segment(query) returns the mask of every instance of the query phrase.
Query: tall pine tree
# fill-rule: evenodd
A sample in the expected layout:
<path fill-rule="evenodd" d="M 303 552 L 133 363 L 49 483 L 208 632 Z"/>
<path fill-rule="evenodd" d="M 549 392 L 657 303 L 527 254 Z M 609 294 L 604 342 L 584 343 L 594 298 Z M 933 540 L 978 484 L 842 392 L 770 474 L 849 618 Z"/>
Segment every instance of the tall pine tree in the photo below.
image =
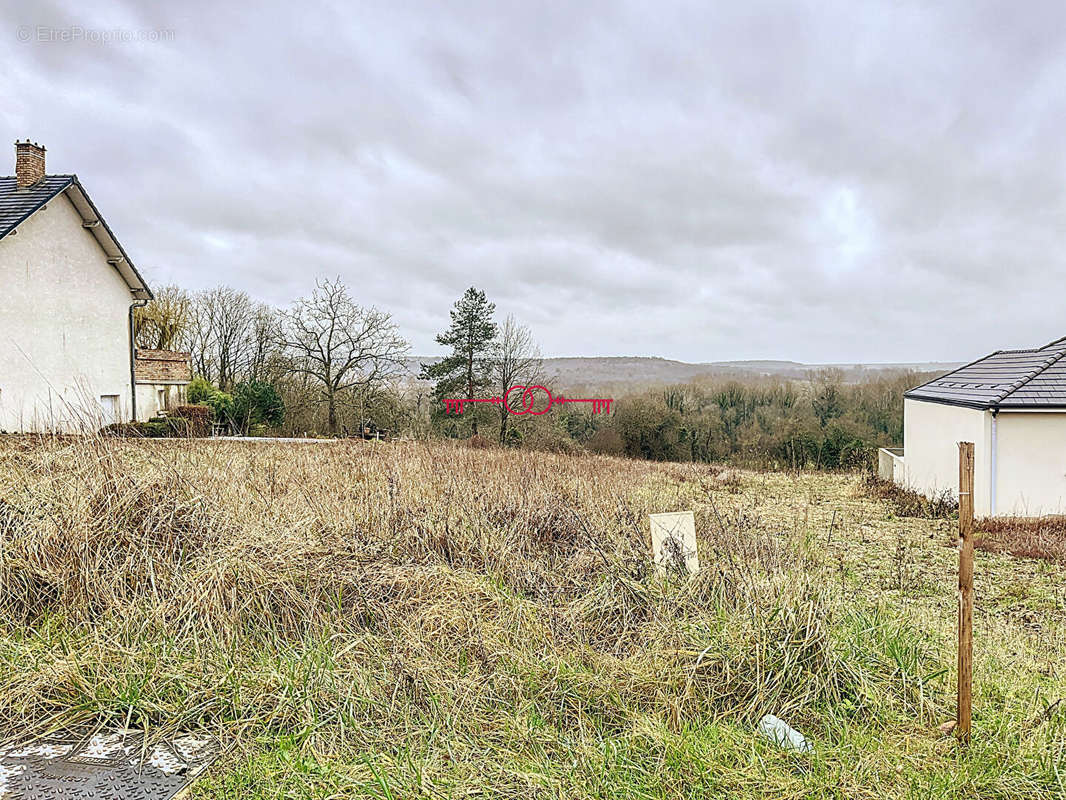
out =
<path fill-rule="evenodd" d="M 437 344 L 451 348 L 451 353 L 435 364 L 422 364 L 420 378 L 436 381 L 434 393 L 438 401 L 447 398 L 475 398 L 480 390 L 488 387 L 491 381 L 489 360 L 492 344 L 497 334 L 497 326 L 493 319 L 495 304 L 488 302 L 484 291 L 469 287 L 450 312 L 451 322 L 449 328 L 436 337 Z M 477 421 L 475 416 L 472 420 L 472 433 L 477 434 Z M 478 403 L 473 405 L 476 416 Z"/>

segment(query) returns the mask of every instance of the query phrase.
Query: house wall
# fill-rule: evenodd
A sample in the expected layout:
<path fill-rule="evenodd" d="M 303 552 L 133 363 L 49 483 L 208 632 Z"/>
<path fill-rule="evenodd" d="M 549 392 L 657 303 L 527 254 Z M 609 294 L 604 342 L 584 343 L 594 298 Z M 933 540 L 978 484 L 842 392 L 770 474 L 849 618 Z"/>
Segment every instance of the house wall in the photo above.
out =
<path fill-rule="evenodd" d="M 1037 516 L 1066 513 L 1066 413 L 1052 412 L 1013 412 L 1002 411 L 997 416 L 996 514 L 1007 516 Z"/>
<path fill-rule="evenodd" d="M 162 409 L 159 402 L 159 391 L 166 391 L 166 409 L 172 411 L 178 406 L 184 404 L 186 386 L 182 384 L 151 384 L 137 383 L 137 421 L 148 421 L 151 417 L 158 416 Z"/>
<path fill-rule="evenodd" d="M 910 399 L 904 400 L 904 479 L 900 482 L 928 496 L 947 490 L 957 497 L 959 469 L 958 442 L 965 441 L 973 442 L 975 446 L 975 476 L 974 499 L 975 515 L 988 516 L 990 512 L 990 470 L 991 412 Z"/>
<path fill-rule="evenodd" d="M 119 421 L 129 419 L 131 399 L 128 328 L 128 310 L 133 298 L 125 281 L 111 265 L 91 232 L 82 227 L 82 220 L 65 195 L 58 196 L 19 226 L 17 233 L 0 240 L 0 284 L 3 298 L 0 304 L 0 431 L 83 430 L 104 423 L 104 408 L 113 405 Z"/>

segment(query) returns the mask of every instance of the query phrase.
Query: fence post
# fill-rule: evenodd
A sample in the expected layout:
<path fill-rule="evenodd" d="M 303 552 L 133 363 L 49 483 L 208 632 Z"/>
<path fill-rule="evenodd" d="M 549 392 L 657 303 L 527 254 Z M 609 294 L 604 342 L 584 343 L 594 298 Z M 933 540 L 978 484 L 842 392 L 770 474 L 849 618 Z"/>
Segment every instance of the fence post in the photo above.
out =
<path fill-rule="evenodd" d="M 958 635 L 957 718 L 956 733 L 960 742 L 967 745 L 970 741 L 971 725 L 972 683 L 973 606 L 974 592 L 973 586 L 974 556 L 973 528 L 974 522 L 974 444 L 970 442 L 959 442 L 959 567 L 958 576 L 959 598 Z"/>

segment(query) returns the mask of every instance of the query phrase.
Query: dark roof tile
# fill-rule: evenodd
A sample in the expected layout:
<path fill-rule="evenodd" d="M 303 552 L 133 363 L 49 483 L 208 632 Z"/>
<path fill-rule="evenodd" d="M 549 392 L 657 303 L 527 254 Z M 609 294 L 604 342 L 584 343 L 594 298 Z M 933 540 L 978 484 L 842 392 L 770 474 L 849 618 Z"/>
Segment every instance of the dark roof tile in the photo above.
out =
<path fill-rule="evenodd" d="M 12 234 L 18 226 L 48 203 L 53 198 L 64 192 L 84 220 L 93 222 L 92 233 L 106 253 L 108 258 L 125 280 L 135 298 L 147 300 L 152 298 L 151 291 L 94 205 L 75 175 L 47 175 L 32 186 L 19 188 L 15 176 L 0 176 L 0 240 Z"/>
<path fill-rule="evenodd" d="M 906 398 L 958 405 L 981 409 L 1016 408 L 1066 408 L 1066 337 L 1039 348 L 1028 350 L 998 351 L 907 392 Z"/>
<path fill-rule="evenodd" d="M 0 238 L 6 235 L 53 197 L 70 185 L 75 177 L 71 175 L 52 175 L 45 177 L 30 187 L 17 188 L 15 176 L 0 177 Z"/>

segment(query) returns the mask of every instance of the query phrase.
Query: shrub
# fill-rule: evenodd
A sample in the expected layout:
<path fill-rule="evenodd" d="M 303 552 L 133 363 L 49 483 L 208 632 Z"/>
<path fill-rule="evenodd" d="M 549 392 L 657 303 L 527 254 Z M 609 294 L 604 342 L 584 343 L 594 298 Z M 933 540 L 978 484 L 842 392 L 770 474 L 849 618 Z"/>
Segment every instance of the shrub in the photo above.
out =
<path fill-rule="evenodd" d="M 625 448 L 625 443 L 617 431 L 610 428 L 603 428 L 599 430 L 588 440 L 587 445 L 588 450 L 594 453 L 605 455 L 620 456 L 624 454 Z"/>
<path fill-rule="evenodd" d="M 205 401 L 212 409 L 216 420 L 222 422 L 227 422 L 231 420 L 234 403 L 234 399 L 232 395 L 228 393 L 218 391 Z"/>
<path fill-rule="evenodd" d="M 1039 518 L 1000 517 L 983 520 L 978 524 L 976 548 L 990 552 L 1006 552 L 1018 557 L 1035 558 L 1066 564 L 1066 516 L 1052 516 Z"/>
<path fill-rule="evenodd" d="M 189 420 L 179 417 L 155 417 L 146 422 L 127 422 L 111 424 L 100 430 L 100 434 L 106 437 L 131 438 L 180 438 L 189 436 Z"/>
<path fill-rule="evenodd" d="M 186 391 L 186 399 L 189 404 L 200 405 L 207 404 L 209 398 L 218 393 L 219 390 L 207 380 L 201 377 L 195 377 L 188 385 Z"/>
<path fill-rule="evenodd" d="M 151 428 L 149 423 L 141 422 L 124 422 L 110 424 L 101 429 L 100 434 L 107 437 L 134 438 L 145 438 L 151 436 Z"/>
<path fill-rule="evenodd" d="M 158 438 L 168 438 L 172 437 L 187 438 L 190 434 L 190 427 L 188 419 L 182 417 L 172 416 L 166 417 L 153 417 L 146 423 L 149 427 L 149 435 Z"/>
<path fill-rule="evenodd" d="M 232 419 L 234 404 L 234 395 L 221 391 L 207 380 L 201 377 L 192 379 L 186 390 L 186 396 L 188 403 L 195 405 L 207 405 L 213 410 L 215 421 L 228 422 Z"/>
<path fill-rule="evenodd" d="M 246 432 L 252 429 L 262 427 L 278 427 L 283 423 L 285 415 L 284 403 L 273 385 L 260 381 L 251 381 L 237 386 L 233 396 L 232 419 L 237 427 Z"/>
<path fill-rule="evenodd" d="M 209 405 L 186 405 L 178 406 L 175 410 L 175 416 L 188 420 L 188 431 L 191 436 L 201 437 L 209 435 L 211 431 L 211 425 L 214 418 L 214 411 Z"/>

